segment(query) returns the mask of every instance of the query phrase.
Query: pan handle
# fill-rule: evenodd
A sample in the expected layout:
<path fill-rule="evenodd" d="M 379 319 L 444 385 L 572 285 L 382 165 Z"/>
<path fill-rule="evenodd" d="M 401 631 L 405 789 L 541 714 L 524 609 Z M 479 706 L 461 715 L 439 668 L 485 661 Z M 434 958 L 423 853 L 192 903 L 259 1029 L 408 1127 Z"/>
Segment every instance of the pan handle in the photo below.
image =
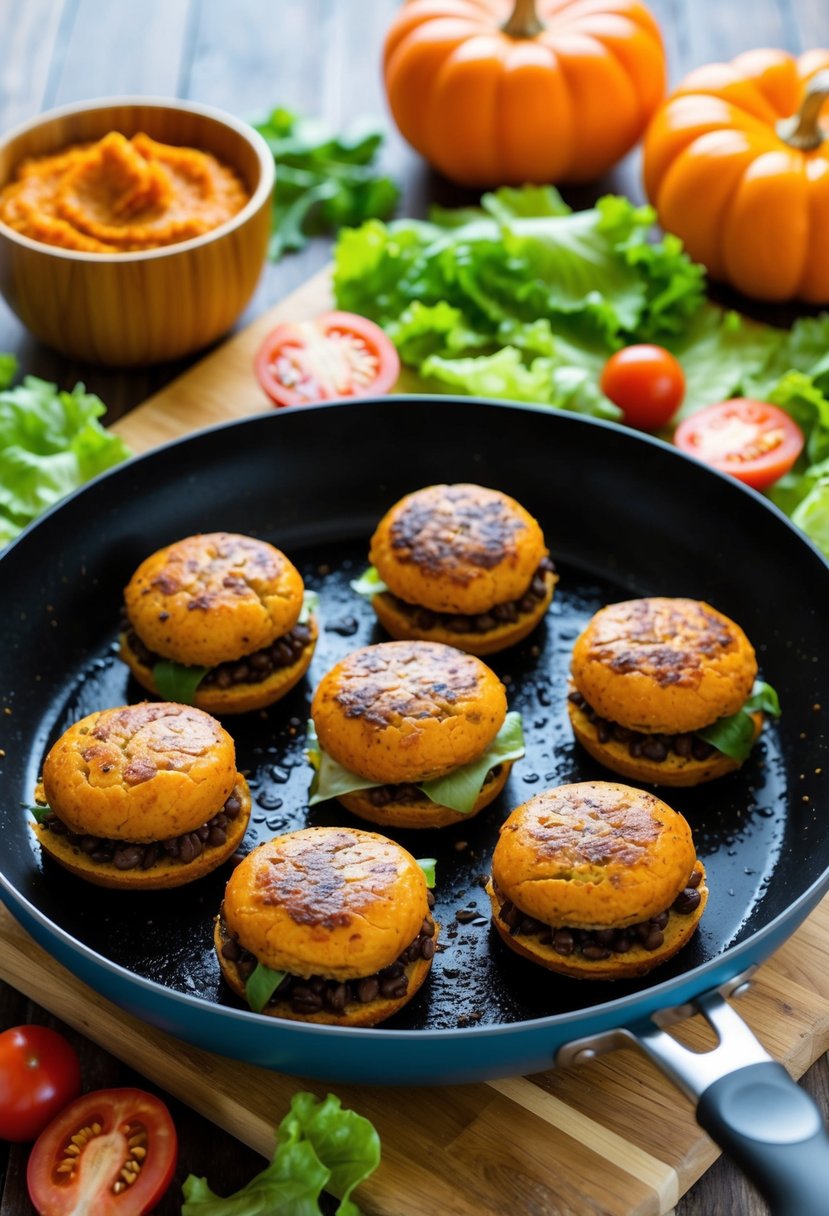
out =
<path fill-rule="evenodd" d="M 708 1052 L 691 1051 L 650 1020 L 629 1027 L 632 1038 L 696 1104 L 696 1120 L 742 1169 L 769 1205 L 772 1216 L 825 1216 L 829 1210 L 829 1139 L 819 1110 L 809 1095 L 792 1080 L 782 1065 L 773 1061 L 739 1015 L 716 990 L 693 1001 L 718 1036 L 718 1044 Z"/>

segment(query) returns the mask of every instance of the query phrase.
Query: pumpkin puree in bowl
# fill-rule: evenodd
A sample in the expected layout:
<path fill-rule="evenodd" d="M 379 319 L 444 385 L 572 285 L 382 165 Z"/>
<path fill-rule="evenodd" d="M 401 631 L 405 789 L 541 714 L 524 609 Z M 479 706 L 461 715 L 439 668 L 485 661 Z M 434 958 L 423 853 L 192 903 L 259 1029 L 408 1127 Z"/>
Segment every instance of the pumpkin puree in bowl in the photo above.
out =
<path fill-rule="evenodd" d="M 55 154 L 26 159 L 18 168 L 16 178 L 0 192 L 0 221 L 33 240 L 75 251 L 110 253 L 148 250 L 187 240 L 214 229 L 238 213 L 251 196 L 237 173 L 206 152 L 159 143 L 141 132 L 130 139 L 112 131 L 97 142 L 71 146 Z"/>

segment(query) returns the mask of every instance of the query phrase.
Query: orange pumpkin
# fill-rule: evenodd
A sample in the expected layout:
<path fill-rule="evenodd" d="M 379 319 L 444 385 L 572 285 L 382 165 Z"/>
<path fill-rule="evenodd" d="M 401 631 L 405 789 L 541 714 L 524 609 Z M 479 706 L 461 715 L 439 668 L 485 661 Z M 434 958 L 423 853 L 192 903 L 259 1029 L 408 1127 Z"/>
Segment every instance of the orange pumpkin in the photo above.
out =
<path fill-rule="evenodd" d="M 644 143 L 644 186 L 663 228 L 681 237 L 690 255 L 706 266 L 712 278 L 729 284 L 746 295 L 768 301 L 800 300 L 822 304 L 829 303 L 829 129 L 822 130 L 818 121 L 825 97 L 829 96 L 829 50 L 811 50 L 797 59 L 779 50 L 753 50 L 727 64 L 712 64 L 692 72 L 657 112 Z"/>
<path fill-rule="evenodd" d="M 398 128 L 411 145 L 448 179 L 469 187 L 552 182 L 585 182 L 600 176 L 636 143 L 665 92 L 665 58 L 659 27 L 647 7 L 635 0 L 460 0 L 408 0 L 389 29 L 384 47 L 384 76 L 389 105 Z"/>

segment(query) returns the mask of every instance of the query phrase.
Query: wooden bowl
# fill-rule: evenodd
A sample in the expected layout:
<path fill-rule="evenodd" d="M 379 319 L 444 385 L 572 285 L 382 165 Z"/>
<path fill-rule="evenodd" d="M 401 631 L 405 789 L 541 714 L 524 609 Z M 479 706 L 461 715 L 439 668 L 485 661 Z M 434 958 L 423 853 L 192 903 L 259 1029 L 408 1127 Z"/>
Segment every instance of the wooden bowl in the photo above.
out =
<path fill-rule="evenodd" d="M 251 126 L 220 111 L 185 101 L 151 98 L 117 98 L 72 105 L 46 113 L 0 138 L 0 186 L 6 184 L 23 158 L 52 153 L 75 143 L 96 140 L 114 130 L 129 137 L 141 131 L 157 140 L 210 152 L 238 172 L 252 194 L 246 206 L 230 220 L 201 236 L 153 250 L 117 253 L 76 252 L 32 240 L 0 222 L 0 292 L 26 327 L 40 340 L 78 361 L 115 366 L 146 365 L 186 355 L 211 343 L 231 327 L 253 294 L 267 255 L 275 172 L 273 158 L 265 142 Z"/>

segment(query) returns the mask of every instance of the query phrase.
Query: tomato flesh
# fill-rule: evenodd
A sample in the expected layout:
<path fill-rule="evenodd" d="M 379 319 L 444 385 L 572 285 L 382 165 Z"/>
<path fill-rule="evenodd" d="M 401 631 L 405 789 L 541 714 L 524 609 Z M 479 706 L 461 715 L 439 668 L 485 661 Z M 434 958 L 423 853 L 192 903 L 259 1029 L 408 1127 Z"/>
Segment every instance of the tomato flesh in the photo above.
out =
<path fill-rule="evenodd" d="M 285 406 L 387 393 L 399 376 L 400 364 L 395 347 L 379 326 L 365 318 L 347 312 L 328 312 L 311 321 L 284 323 L 271 332 L 264 340 L 256 357 L 255 370 L 261 387 L 276 405 Z"/>
<path fill-rule="evenodd" d="M 41 1216 L 142 1216 L 154 1208 L 172 1180 L 177 1160 L 177 1136 L 168 1109 L 158 1097 L 137 1089 L 100 1090 L 83 1095 L 58 1115 L 38 1137 L 28 1162 L 27 1181 L 30 1199 Z"/>
<path fill-rule="evenodd" d="M 681 364 L 670 352 L 659 346 L 650 344 L 637 344 L 623 348 L 612 355 L 605 364 L 600 379 L 600 388 L 605 395 L 622 410 L 624 423 L 636 429 L 654 431 L 666 425 L 681 404 L 685 391 L 685 378 Z"/>
<path fill-rule="evenodd" d="M 804 446 L 804 435 L 789 414 L 773 405 L 751 399 L 735 398 L 708 406 L 687 418 L 677 428 L 674 441 L 679 448 L 718 470 L 728 473 L 749 486 L 761 491 L 767 489 L 793 466 Z"/>
<path fill-rule="evenodd" d="M 81 1071 L 77 1055 L 73 1047 L 56 1031 L 44 1026 L 28 1025 L 10 1028 L 0 1033 L 0 1138 L 17 1142 L 34 1140 L 55 1115 L 78 1095 L 81 1089 Z"/>

